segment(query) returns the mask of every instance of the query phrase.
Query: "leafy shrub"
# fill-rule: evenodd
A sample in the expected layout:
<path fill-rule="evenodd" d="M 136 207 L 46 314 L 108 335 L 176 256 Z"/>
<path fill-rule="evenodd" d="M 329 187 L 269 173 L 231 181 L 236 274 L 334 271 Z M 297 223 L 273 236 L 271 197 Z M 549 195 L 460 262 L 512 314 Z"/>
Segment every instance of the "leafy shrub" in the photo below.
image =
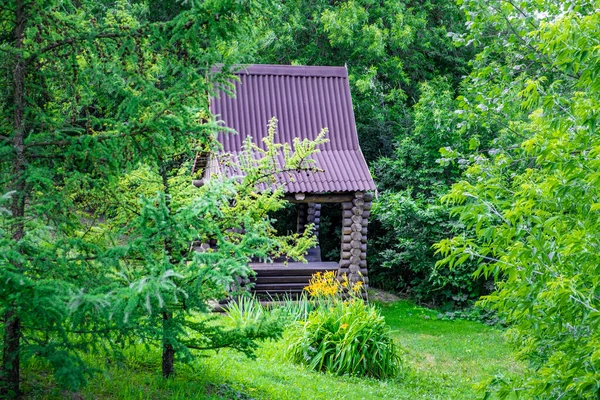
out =
<path fill-rule="evenodd" d="M 291 339 L 288 348 L 288 355 L 294 362 L 306 365 L 313 370 L 343 375 L 371 376 L 378 379 L 391 377 L 397 373 L 400 362 L 396 347 L 390 335 L 384 319 L 374 307 L 365 304 L 362 300 L 353 299 L 346 302 L 339 301 L 330 307 L 321 307 L 312 312 L 307 320 Z"/>
<path fill-rule="evenodd" d="M 458 106 L 452 86 L 447 79 L 437 78 L 420 85 L 420 100 L 413 106 L 414 128 L 409 134 L 398 136 L 394 157 L 380 158 L 373 166 L 380 193 L 379 199 L 373 204 L 373 217 L 369 227 L 369 253 L 370 285 L 384 289 L 406 293 L 417 300 L 444 307 L 449 310 L 468 306 L 482 295 L 490 292 L 485 278 L 473 279 L 473 273 L 478 266 L 470 260 L 456 269 L 436 269 L 435 264 L 440 258 L 431 246 L 435 243 L 465 230 L 465 226 L 450 215 L 450 207 L 438 200 L 461 175 L 461 163 L 442 162 L 449 149 L 464 151 L 479 141 L 486 144 L 488 140 L 485 135 L 479 135 L 478 139 L 465 137 L 458 128 L 459 120 L 454 111 Z"/>
<path fill-rule="evenodd" d="M 361 295 L 363 288 L 362 282 L 350 283 L 345 275 L 340 279 L 332 272 L 314 274 L 306 290 L 319 306 L 309 314 L 307 319 L 289 336 L 288 356 L 294 362 L 306 365 L 313 370 L 343 375 L 369 376 L 376 378 L 389 378 L 397 373 L 400 362 L 396 347 L 389 333 L 389 328 L 376 308 L 365 304 Z M 349 298 L 345 302 L 344 297 Z"/>

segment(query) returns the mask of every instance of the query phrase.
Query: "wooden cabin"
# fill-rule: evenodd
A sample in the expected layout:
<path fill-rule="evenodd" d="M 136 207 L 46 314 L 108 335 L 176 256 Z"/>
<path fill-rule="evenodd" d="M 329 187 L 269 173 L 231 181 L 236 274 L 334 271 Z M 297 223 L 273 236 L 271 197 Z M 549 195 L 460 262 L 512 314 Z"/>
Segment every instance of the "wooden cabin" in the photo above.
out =
<path fill-rule="evenodd" d="M 280 143 L 291 143 L 295 137 L 312 139 L 324 128 L 328 128 L 329 142 L 319 147 L 320 151 L 312 156 L 322 172 L 283 174 L 279 179 L 284 188 L 286 199 L 297 204 L 297 228 L 300 233 L 308 223 L 313 223 L 318 238 L 321 203 L 339 203 L 343 213 L 341 256 L 340 262 L 322 262 L 319 247 L 310 250 L 306 257 L 308 264 L 295 262 L 281 263 L 250 263 L 256 274 L 254 290 L 257 294 L 277 295 L 300 293 L 315 272 L 333 270 L 346 275 L 352 283 L 361 280 L 368 285 L 368 272 L 366 260 L 366 250 L 368 222 L 375 185 L 359 145 L 352 105 L 347 69 L 342 67 L 261 65 L 251 65 L 237 72 L 240 81 L 235 83 L 235 98 L 222 94 L 211 100 L 211 111 L 221 119 L 227 127 L 233 128 L 239 134 L 221 133 L 218 138 L 223 147 L 223 152 L 234 154 L 239 153 L 246 137 L 250 135 L 257 144 L 267 133 L 266 125 L 272 117 L 278 118 L 278 133 L 276 140 Z M 211 157 L 204 166 L 203 182 L 215 175 L 229 175 L 233 172 L 226 166 L 218 164 L 218 157 Z"/>

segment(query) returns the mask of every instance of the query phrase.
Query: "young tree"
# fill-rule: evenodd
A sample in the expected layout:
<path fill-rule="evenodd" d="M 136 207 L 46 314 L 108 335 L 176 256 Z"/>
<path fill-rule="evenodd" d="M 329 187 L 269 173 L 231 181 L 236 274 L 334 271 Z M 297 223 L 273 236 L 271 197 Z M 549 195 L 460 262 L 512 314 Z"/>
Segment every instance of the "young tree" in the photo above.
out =
<path fill-rule="evenodd" d="M 461 99 L 465 124 L 486 125 L 497 132 L 494 148 L 474 154 L 462 181 L 456 184 L 444 199 L 455 206 L 455 211 L 472 231 L 438 243 L 437 250 L 445 256 L 443 263 L 453 267 L 472 259 L 481 263 L 476 275 L 493 276 L 497 281 L 497 290 L 482 301 L 497 310 L 510 324 L 508 336 L 531 366 L 521 381 L 507 382 L 500 378 L 494 380 L 503 398 L 512 394 L 526 398 L 596 399 L 600 391 L 600 335 L 600 275 L 598 253 L 600 220 L 597 211 L 599 207 L 598 114 L 600 107 L 600 86 L 597 78 L 600 71 L 600 19 L 597 1 L 538 1 L 529 3 L 506 1 L 469 1 L 462 4 L 470 20 L 471 34 L 465 39 L 486 43 L 491 33 L 497 39 L 476 58 L 474 72 L 467 81 L 467 94 Z"/>
<path fill-rule="evenodd" d="M 115 188 L 106 209 L 115 213 L 112 219 L 97 227 L 99 234 L 111 237 L 110 242 L 123 244 L 111 247 L 110 251 L 119 252 L 119 265 L 107 266 L 117 278 L 113 284 L 113 289 L 105 299 L 113 305 L 106 309 L 120 328 L 118 332 L 125 337 L 132 337 L 147 343 L 162 343 L 162 373 L 164 377 L 172 376 L 176 354 L 183 360 L 190 360 L 193 350 L 205 350 L 231 347 L 250 355 L 255 347 L 254 339 L 272 338 L 280 335 L 283 327 L 276 318 L 265 318 L 259 325 L 229 330 L 210 323 L 212 319 L 203 315 L 207 310 L 207 301 L 228 297 L 238 284 L 237 278 L 248 279 L 253 273 L 247 263 L 252 259 L 284 256 L 300 260 L 316 240 L 309 229 L 301 235 L 277 236 L 268 214 L 284 206 L 283 193 L 276 180 L 277 176 L 294 171 L 315 170 L 314 162 L 310 156 L 324 140 L 325 131 L 313 141 L 297 141 L 292 145 L 275 143 L 276 120 L 272 119 L 268 126 L 269 133 L 260 146 L 247 139 L 242 153 L 236 156 L 240 177 L 231 179 L 213 178 L 199 189 L 191 186 L 189 169 L 184 167 L 168 168 L 164 162 L 152 169 L 145 165 L 124 177 Z M 72 303 L 74 308 L 86 307 L 88 293 L 81 293 Z"/>

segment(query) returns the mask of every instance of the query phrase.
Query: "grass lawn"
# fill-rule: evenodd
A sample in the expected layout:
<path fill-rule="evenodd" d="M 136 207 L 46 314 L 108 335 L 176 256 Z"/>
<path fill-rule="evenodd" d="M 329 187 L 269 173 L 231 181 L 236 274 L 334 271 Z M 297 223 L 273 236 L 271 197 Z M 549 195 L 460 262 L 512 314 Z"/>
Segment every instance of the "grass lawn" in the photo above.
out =
<path fill-rule="evenodd" d="M 51 389 L 50 378 L 44 375 L 42 368 L 33 366 L 27 370 L 25 387 L 30 398 L 35 398 L 114 399 L 321 399 L 474 399 L 483 397 L 483 393 L 473 388 L 474 384 L 498 373 L 509 376 L 518 374 L 523 367 L 515 362 L 502 336 L 502 331 L 476 322 L 464 321 L 443 321 L 436 319 L 437 312 L 416 306 L 406 300 L 380 305 L 383 314 L 394 332 L 394 338 L 404 350 L 405 365 L 401 377 L 385 381 L 347 377 L 340 377 L 312 372 L 286 362 L 281 356 L 284 342 L 266 343 L 260 347 L 255 361 L 231 351 L 222 351 L 210 357 L 200 359 L 190 366 L 179 365 L 176 378 L 165 383 L 160 377 L 160 356 L 158 352 L 149 353 L 142 349 L 130 354 L 126 367 L 113 367 L 106 373 L 97 375 L 81 393 L 70 394 Z"/>

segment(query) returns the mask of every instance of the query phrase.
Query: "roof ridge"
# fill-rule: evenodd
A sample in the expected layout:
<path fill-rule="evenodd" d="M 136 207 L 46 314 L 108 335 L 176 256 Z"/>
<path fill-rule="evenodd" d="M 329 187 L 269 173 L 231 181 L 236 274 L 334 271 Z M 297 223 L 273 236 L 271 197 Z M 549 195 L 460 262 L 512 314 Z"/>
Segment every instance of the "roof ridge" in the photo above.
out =
<path fill-rule="evenodd" d="M 254 64 L 251 64 L 236 71 L 235 74 L 242 75 L 271 75 L 317 77 L 333 77 L 347 79 L 348 77 L 348 73 L 345 66 L 311 66 L 289 65 Z"/>

